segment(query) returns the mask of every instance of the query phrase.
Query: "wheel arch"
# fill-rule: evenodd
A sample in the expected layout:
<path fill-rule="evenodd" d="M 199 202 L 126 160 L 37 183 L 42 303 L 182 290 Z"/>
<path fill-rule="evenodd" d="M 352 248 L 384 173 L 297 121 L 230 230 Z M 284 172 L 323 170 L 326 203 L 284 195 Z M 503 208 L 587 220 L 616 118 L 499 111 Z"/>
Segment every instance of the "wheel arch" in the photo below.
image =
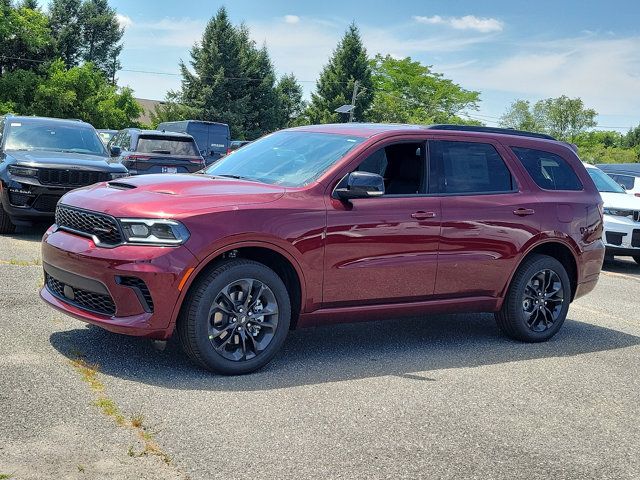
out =
<path fill-rule="evenodd" d="M 304 276 L 299 264 L 291 254 L 277 245 L 265 242 L 241 242 L 223 247 L 210 254 L 195 267 L 183 287 L 171 320 L 170 331 L 173 331 L 184 306 L 187 296 L 198 280 L 222 263 L 232 258 L 243 258 L 253 260 L 263 264 L 272 269 L 281 279 L 289 292 L 291 299 L 291 330 L 297 326 L 299 316 L 302 311 L 306 292 Z"/>

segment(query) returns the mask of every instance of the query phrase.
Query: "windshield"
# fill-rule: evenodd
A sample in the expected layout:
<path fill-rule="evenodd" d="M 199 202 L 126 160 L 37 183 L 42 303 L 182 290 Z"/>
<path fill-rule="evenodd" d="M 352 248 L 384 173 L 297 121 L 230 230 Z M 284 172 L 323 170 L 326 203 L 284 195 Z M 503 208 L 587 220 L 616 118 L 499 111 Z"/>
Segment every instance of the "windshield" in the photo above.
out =
<path fill-rule="evenodd" d="M 139 137 L 136 152 L 147 153 L 154 153 L 178 155 L 191 156 L 200 156 L 194 141 L 190 138 L 186 137 L 152 136 L 146 135 Z"/>
<path fill-rule="evenodd" d="M 355 146 L 361 143 L 365 138 L 334 134 L 316 133 L 300 131 L 282 131 L 267 136 L 233 152 L 207 169 L 206 174 L 216 176 L 228 176 L 287 186 L 298 187 L 306 185 L 318 178 L 331 166 Z"/>
<path fill-rule="evenodd" d="M 5 146 L 5 150 L 21 150 L 54 151 L 107 156 L 105 148 L 95 130 L 86 124 L 78 122 L 78 124 L 32 119 L 22 120 L 9 121 L 9 126 Z"/>
<path fill-rule="evenodd" d="M 623 188 L 604 172 L 596 168 L 588 168 L 587 170 L 594 182 L 598 191 L 600 192 L 627 193 Z"/>

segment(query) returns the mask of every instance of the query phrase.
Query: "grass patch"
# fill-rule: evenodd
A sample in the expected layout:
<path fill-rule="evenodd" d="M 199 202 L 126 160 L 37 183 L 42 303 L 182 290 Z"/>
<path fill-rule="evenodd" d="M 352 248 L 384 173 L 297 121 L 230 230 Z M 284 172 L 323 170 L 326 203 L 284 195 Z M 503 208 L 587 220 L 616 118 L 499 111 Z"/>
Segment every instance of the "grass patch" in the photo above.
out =
<path fill-rule="evenodd" d="M 69 362 L 80 375 L 82 380 L 89 385 L 92 391 L 96 392 L 100 392 L 104 391 L 104 386 L 101 381 L 97 377 L 99 369 L 99 364 L 90 364 L 81 358 L 77 358 Z"/>
<path fill-rule="evenodd" d="M 116 403 L 111 399 L 103 396 L 95 401 L 94 405 L 101 409 L 102 412 L 107 416 L 114 418 L 114 419 L 118 425 L 125 425 L 126 421 L 125 417 L 121 414 L 119 409 Z"/>
<path fill-rule="evenodd" d="M 7 480 L 13 478 L 13 475 L 11 474 L 6 474 L 0 473 L 0 480 Z"/>
<path fill-rule="evenodd" d="M 80 473 L 84 473 L 85 471 L 85 467 L 83 465 L 79 464 L 77 466 L 78 470 Z"/>
<path fill-rule="evenodd" d="M 8 259 L 10 260 L 0 260 L 0 264 L 5 264 L 10 265 L 27 267 L 30 266 L 42 266 L 42 262 L 40 259 L 28 260 L 12 259 Z"/>

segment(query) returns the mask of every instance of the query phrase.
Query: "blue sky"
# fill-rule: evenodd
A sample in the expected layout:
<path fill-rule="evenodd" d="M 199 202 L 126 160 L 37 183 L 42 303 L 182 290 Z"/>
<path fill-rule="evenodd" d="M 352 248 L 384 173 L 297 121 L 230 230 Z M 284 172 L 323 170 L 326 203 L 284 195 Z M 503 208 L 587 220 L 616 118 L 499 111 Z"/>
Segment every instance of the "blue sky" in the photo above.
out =
<path fill-rule="evenodd" d="M 317 76 L 349 23 L 353 20 L 359 25 L 368 54 L 383 53 L 400 57 L 409 56 L 422 62 L 467 88 L 481 91 L 480 109 L 467 114 L 492 126 L 513 100 L 520 98 L 532 100 L 565 94 L 572 97 L 580 96 L 587 106 L 598 110 L 600 127 L 623 131 L 640 123 L 640 1 L 549 0 L 524 2 L 514 1 L 379 1 L 269 1 L 235 0 L 226 2 L 147 0 L 111 0 L 125 29 L 122 70 L 118 75 L 120 84 L 132 87 L 139 98 L 163 99 L 166 91 L 179 88 L 178 61 L 189 58 L 189 48 L 200 38 L 207 21 L 221 5 L 225 5 L 233 21 L 246 23 L 255 41 L 268 47 L 278 74 L 293 72 L 301 82 L 307 96 L 314 88 Z"/>

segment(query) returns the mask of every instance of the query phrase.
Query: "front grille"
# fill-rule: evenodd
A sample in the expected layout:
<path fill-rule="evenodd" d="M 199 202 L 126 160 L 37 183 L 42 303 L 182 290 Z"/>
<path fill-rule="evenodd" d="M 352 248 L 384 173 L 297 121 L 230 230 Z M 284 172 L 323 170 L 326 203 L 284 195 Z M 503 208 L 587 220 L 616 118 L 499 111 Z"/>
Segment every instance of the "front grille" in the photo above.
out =
<path fill-rule="evenodd" d="M 63 301 L 92 312 L 111 316 L 115 314 L 115 305 L 113 300 L 110 296 L 96 293 L 68 286 L 46 273 L 46 286 L 51 294 Z"/>
<path fill-rule="evenodd" d="M 55 211 L 55 222 L 58 227 L 64 230 L 70 230 L 81 235 L 94 236 L 98 239 L 100 244 L 111 246 L 119 245 L 122 241 L 122 237 L 118 223 L 113 217 L 100 213 L 87 211 L 62 205 L 58 205 Z"/>
<path fill-rule="evenodd" d="M 60 198 L 59 196 L 51 195 L 40 195 L 35 201 L 32 206 L 34 209 L 42 212 L 51 213 L 55 212 L 57 203 Z"/>
<path fill-rule="evenodd" d="M 44 168 L 38 170 L 38 179 L 41 184 L 46 185 L 53 185 L 77 187 L 91 185 L 102 181 L 106 181 L 110 179 L 109 173 L 105 172 L 77 170 L 55 169 L 50 169 Z"/>
<path fill-rule="evenodd" d="M 131 288 L 138 292 L 139 292 L 139 299 L 141 303 L 145 310 L 149 312 L 153 312 L 154 308 L 153 300 L 149 289 L 146 284 L 142 279 L 135 277 L 117 277 L 117 280 L 120 285 L 126 286 Z"/>

